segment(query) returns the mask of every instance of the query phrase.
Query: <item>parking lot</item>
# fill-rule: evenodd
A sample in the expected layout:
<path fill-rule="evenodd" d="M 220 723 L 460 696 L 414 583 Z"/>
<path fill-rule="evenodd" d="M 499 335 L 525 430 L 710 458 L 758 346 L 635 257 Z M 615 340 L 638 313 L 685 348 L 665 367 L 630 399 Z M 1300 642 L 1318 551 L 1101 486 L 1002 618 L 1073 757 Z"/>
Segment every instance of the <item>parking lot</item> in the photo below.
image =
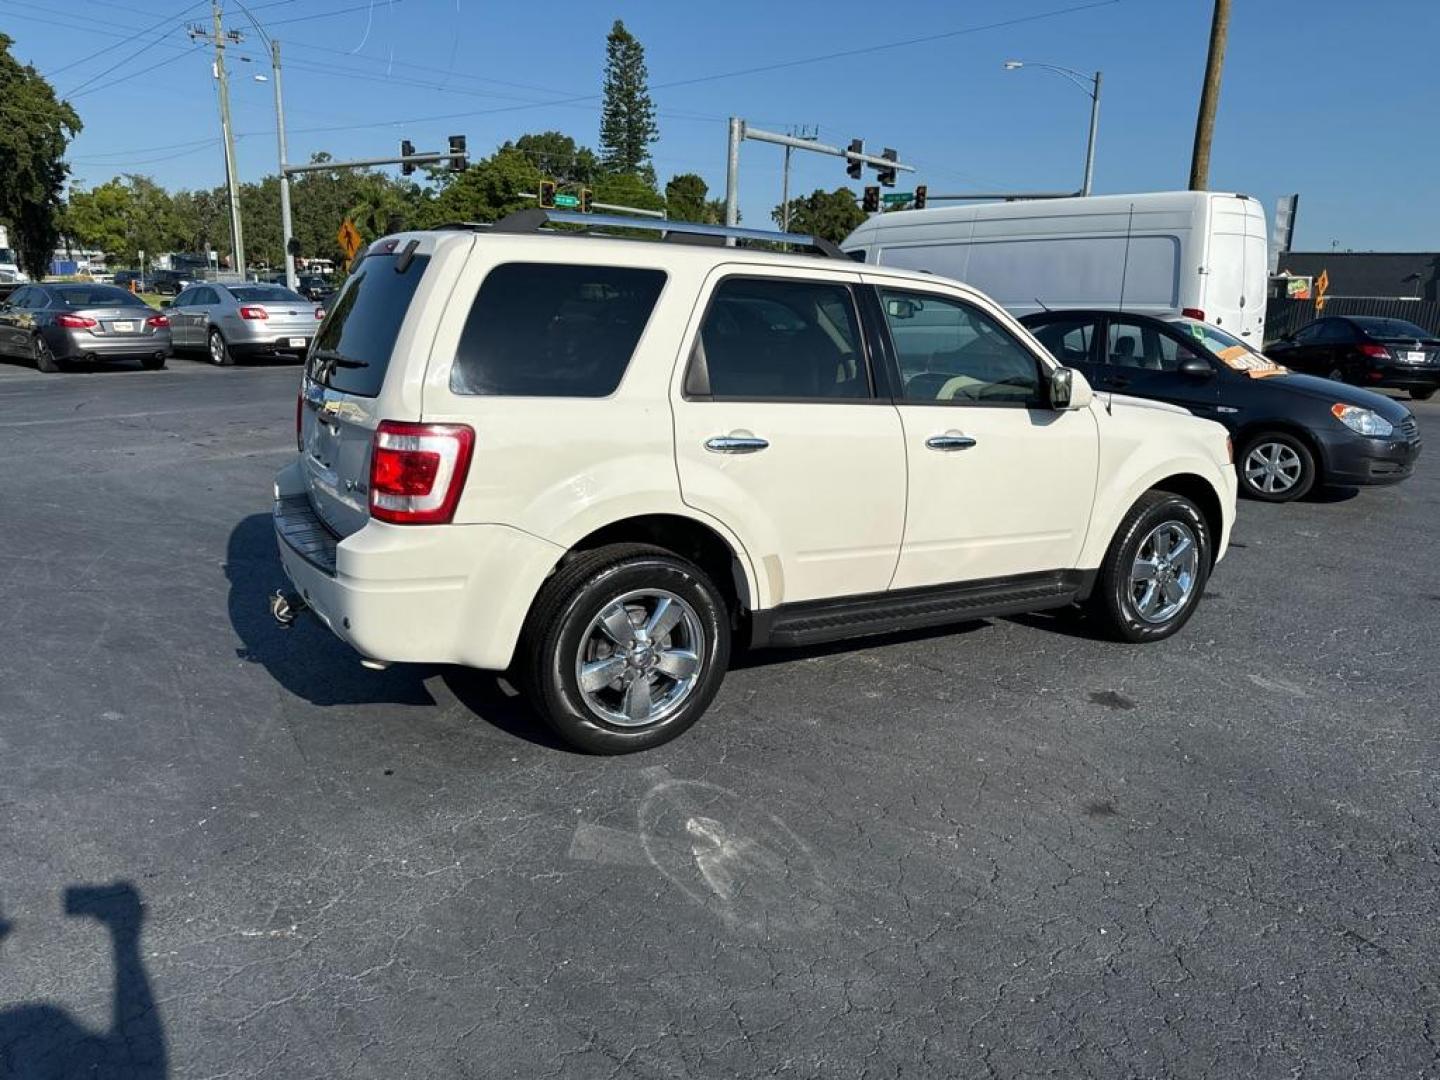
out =
<path fill-rule="evenodd" d="M 1093 640 L 1074 618 L 1028 617 L 745 660 L 689 735 L 648 754 L 612 759 L 577 756 L 547 738 L 503 681 L 453 669 L 399 667 L 375 674 L 320 626 L 276 627 L 264 600 L 282 580 L 269 520 L 269 477 L 293 452 L 294 366 L 218 369 L 181 357 L 164 372 L 106 371 L 50 376 L 0 364 L 0 446 L 4 453 L 0 599 L 0 1063 L 16 1045 L 60 1061 L 82 1046 L 102 1075 L 197 1077 L 558 1077 L 799 1076 L 1412 1077 L 1440 1075 L 1436 974 L 1440 967 L 1440 848 L 1437 525 L 1440 521 L 1440 402 L 1413 404 L 1431 448 L 1410 482 L 1283 505 L 1242 504 L 1233 544 L 1193 622 L 1175 640 L 1140 648 Z M 143 904 L 143 928 L 118 888 L 92 901 L 103 921 L 67 914 L 67 888 L 130 882 Z"/>

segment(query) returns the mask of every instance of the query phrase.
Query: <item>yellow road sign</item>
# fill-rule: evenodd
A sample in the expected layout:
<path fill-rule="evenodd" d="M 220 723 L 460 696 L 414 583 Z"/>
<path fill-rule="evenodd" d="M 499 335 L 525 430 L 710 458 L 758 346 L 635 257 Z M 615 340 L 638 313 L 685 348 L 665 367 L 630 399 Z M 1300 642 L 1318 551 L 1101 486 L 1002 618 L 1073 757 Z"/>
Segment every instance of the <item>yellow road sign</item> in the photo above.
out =
<path fill-rule="evenodd" d="M 350 218 L 345 218 L 337 234 L 337 239 L 341 247 L 345 252 L 348 260 L 353 260 L 363 243 L 361 237 Z"/>
<path fill-rule="evenodd" d="M 1327 270 L 1323 268 L 1315 283 L 1315 309 L 1317 314 L 1323 311 L 1326 304 L 1326 295 L 1328 291 L 1329 282 Z"/>

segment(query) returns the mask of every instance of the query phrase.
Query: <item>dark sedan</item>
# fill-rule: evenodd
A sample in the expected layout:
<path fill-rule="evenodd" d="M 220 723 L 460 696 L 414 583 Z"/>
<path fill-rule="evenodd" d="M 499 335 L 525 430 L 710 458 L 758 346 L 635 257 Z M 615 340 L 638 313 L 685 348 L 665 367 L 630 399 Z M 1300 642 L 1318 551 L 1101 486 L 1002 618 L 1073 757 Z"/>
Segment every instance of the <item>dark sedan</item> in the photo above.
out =
<path fill-rule="evenodd" d="M 145 369 L 161 369 L 172 350 L 169 319 L 125 289 L 103 284 L 24 285 L 0 305 L 0 353 L 29 360 L 42 372 L 55 372 L 66 360 L 138 360 Z"/>
<path fill-rule="evenodd" d="M 1407 390 L 1415 400 L 1428 400 L 1440 385 L 1440 339 L 1414 323 L 1398 318 L 1370 316 L 1332 316 L 1320 318 L 1269 346 L 1265 352 L 1275 360 L 1297 371 L 1320 375 L 1350 384 Z"/>
<path fill-rule="evenodd" d="M 1398 482 L 1410 475 L 1421 447 L 1417 423 L 1405 405 L 1379 394 L 1288 371 L 1222 330 L 1190 318 L 1159 318 L 1113 311 L 1045 311 L 1026 316 L 1022 321 L 1063 364 L 1080 369 L 1098 392 L 1113 392 L 1172 403 L 1227 427 L 1232 434 L 1240 490 L 1251 497 L 1277 503 L 1299 498 L 1316 485 L 1366 485 Z"/>

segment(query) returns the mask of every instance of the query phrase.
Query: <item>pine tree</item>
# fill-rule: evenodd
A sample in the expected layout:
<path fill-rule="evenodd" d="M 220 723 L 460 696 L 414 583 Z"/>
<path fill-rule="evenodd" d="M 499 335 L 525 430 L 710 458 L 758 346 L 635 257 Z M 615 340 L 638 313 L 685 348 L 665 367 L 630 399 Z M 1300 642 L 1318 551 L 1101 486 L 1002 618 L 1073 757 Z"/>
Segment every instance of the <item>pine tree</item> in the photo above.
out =
<path fill-rule="evenodd" d="M 607 38 L 607 54 L 600 136 L 602 163 L 611 172 L 651 175 L 649 145 L 658 139 L 653 102 L 649 96 L 643 46 L 617 18 Z"/>

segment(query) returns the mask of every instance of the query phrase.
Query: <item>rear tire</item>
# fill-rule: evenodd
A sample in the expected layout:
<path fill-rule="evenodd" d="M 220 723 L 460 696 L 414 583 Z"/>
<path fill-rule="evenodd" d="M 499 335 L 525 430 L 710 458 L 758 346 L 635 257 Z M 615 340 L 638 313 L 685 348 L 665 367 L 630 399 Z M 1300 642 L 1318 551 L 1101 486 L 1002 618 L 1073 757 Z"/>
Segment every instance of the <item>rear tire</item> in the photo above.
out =
<path fill-rule="evenodd" d="M 1278 503 L 1292 501 L 1302 497 L 1311 490 L 1317 478 L 1317 469 L 1313 453 L 1299 438 L 1282 432 L 1269 432 L 1256 435 L 1247 440 L 1236 458 L 1236 469 L 1241 492 L 1247 496 L 1262 501 Z"/>
<path fill-rule="evenodd" d="M 141 359 L 140 363 L 144 370 L 159 370 L 164 368 L 166 364 L 166 358 L 162 357 L 146 357 Z"/>
<path fill-rule="evenodd" d="M 731 646 L 729 613 L 718 589 L 700 568 L 662 549 L 641 544 L 616 544 L 581 554 L 562 566 L 543 586 L 532 607 L 517 659 L 522 683 L 532 704 L 560 738 L 577 749 L 596 754 L 621 754 L 652 748 L 679 736 L 703 714 L 718 691 L 728 664 Z"/>
<path fill-rule="evenodd" d="M 37 370 L 44 373 L 57 373 L 60 369 L 59 364 L 43 334 L 37 333 L 33 341 L 33 354 Z"/>
<path fill-rule="evenodd" d="M 232 366 L 234 362 L 233 356 L 221 332 L 217 329 L 211 329 L 208 338 L 208 352 L 211 362 L 217 366 Z"/>
<path fill-rule="evenodd" d="M 1213 542 L 1208 525 L 1196 505 L 1185 497 L 1157 489 L 1144 494 L 1124 517 L 1107 551 L 1088 608 L 1112 636 L 1127 643 L 1160 641 L 1176 633 L 1191 618 L 1204 590 L 1212 563 Z"/>
<path fill-rule="evenodd" d="M 1432 398 L 1436 391 L 1434 388 L 1419 390 L 1411 390 L 1410 393 L 1411 400 L 1422 401 L 1426 401 Z"/>

